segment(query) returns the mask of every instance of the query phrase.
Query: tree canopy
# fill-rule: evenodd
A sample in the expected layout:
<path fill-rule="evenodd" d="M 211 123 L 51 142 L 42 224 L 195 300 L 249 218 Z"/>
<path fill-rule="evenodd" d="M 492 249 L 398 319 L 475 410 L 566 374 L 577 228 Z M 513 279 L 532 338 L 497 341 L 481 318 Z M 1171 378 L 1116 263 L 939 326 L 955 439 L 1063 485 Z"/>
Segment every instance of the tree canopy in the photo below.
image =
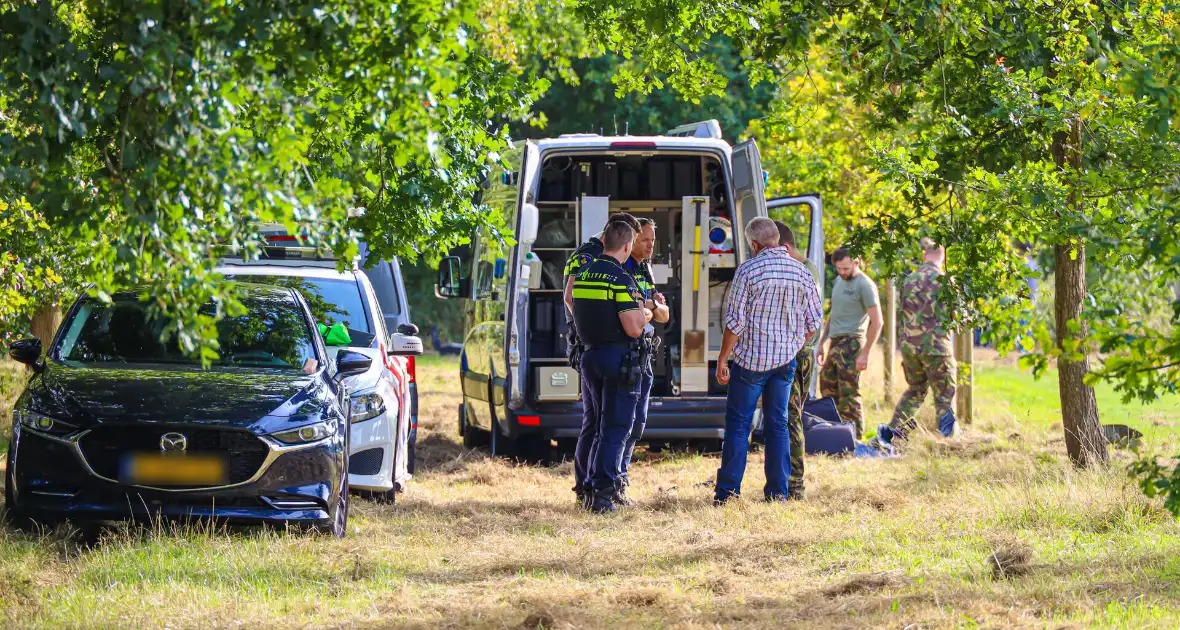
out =
<path fill-rule="evenodd" d="M 513 42 L 502 39 L 494 10 L 472 1 L 454 3 L 302 2 L 138 2 L 0 3 L 0 199 L 5 205 L 0 220 L 15 242 L 39 238 L 69 243 L 76 265 L 67 269 L 32 248 L 5 253 L 4 293 L 21 292 L 34 283 L 87 285 L 100 297 L 121 286 L 140 285 L 160 311 L 173 317 L 182 345 L 210 356 L 216 351 L 213 318 L 197 310 L 212 297 L 232 310 L 235 297 L 219 293 L 210 277 L 221 244 L 257 251 L 261 224 L 281 224 L 310 243 L 346 257 L 355 253 L 358 229 L 378 256 L 402 255 L 450 242 L 483 219 L 473 200 L 482 173 L 506 141 L 503 119 L 522 116 L 545 85 L 513 62 Z M 19 320 L 5 320 L 6 330 L 20 328 Z M 513 13 L 503 19 L 529 19 Z"/>

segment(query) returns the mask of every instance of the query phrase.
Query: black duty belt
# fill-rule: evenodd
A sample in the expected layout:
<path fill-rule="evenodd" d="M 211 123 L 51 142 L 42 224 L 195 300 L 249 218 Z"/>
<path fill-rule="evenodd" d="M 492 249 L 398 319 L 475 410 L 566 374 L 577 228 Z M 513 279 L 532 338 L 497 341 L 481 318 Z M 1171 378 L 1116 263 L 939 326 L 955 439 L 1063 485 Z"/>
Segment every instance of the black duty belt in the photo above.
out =
<path fill-rule="evenodd" d="M 611 348 L 626 349 L 630 347 L 629 343 L 616 342 L 616 343 L 597 344 L 583 343 L 583 347 L 585 351 L 594 350 L 598 350 Z"/>

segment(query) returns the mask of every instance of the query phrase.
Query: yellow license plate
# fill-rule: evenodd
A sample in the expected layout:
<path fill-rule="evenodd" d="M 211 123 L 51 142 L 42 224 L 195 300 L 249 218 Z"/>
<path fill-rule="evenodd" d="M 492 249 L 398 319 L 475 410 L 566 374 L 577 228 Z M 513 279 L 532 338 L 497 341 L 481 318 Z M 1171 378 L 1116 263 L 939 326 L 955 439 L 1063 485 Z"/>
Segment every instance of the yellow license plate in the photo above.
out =
<path fill-rule="evenodd" d="M 141 485 L 224 485 L 228 480 L 226 462 L 219 456 L 184 453 L 178 454 L 137 453 L 131 455 L 124 461 L 122 479 L 126 483 Z"/>

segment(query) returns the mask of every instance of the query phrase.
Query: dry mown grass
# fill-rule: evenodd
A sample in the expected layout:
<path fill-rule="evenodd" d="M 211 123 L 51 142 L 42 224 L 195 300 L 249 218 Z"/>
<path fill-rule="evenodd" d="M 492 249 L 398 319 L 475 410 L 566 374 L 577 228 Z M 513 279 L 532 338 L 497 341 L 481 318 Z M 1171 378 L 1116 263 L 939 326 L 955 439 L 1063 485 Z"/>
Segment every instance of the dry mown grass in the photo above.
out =
<path fill-rule="evenodd" d="M 353 534 L 343 541 L 252 531 L 228 533 L 191 528 L 112 532 L 83 549 L 63 530 L 44 538 L 0 533 L 0 613 L 10 626 L 298 627 L 302 626 L 547 628 L 620 627 L 1082 627 L 1086 626 L 1173 627 L 1180 625 L 1180 524 L 1129 484 L 1120 470 L 1081 473 L 1068 467 L 1056 436 L 1039 427 L 1016 426 L 1004 414 L 990 411 L 985 391 L 978 396 L 982 420 L 957 443 L 921 436 L 902 460 L 809 459 L 807 502 L 783 506 L 744 501 L 718 510 L 709 503 L 717 458 L 685 455 L 643 459 L 633 474 L 638 507 L 610 517 L 594 517 L 574 509 L 569 464 L 548 468 L 517 466 L 460 448 L 454 435 L 458 385 L 454 363 L 424 360 L 419 370 L 422 389 L 419 477 L 395 507 L 357 501 Z M 762 484 L 761 455 L 753 455 L 745 488 L 754 496 Z M 874 423 L 889 412 L 872 393 L 866 402 Z"/>

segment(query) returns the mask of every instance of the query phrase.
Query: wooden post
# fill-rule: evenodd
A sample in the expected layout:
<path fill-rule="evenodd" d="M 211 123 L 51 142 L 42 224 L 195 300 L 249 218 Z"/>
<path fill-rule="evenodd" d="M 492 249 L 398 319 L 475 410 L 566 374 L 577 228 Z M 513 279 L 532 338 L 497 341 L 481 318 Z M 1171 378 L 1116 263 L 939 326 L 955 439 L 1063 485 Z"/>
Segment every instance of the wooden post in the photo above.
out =
<path fill-rule="evenodd" d="M 889 277 L 885 282 L 884 295 L 883 329 L 884 401 L 891 405 L 894 401 L 894 361 L 897 347 L 896 312 L 896 289 L 894 279 Z"/>
<path fill-rule="evenodd" d="M 959 376 L 956 391 L 956 415 L 958 420 L 966 424 L 973 424 L 973 410 L 974 344 L 974 330 L 968 329 L 955 335 L 954 349 L 959 369 Z"/>

